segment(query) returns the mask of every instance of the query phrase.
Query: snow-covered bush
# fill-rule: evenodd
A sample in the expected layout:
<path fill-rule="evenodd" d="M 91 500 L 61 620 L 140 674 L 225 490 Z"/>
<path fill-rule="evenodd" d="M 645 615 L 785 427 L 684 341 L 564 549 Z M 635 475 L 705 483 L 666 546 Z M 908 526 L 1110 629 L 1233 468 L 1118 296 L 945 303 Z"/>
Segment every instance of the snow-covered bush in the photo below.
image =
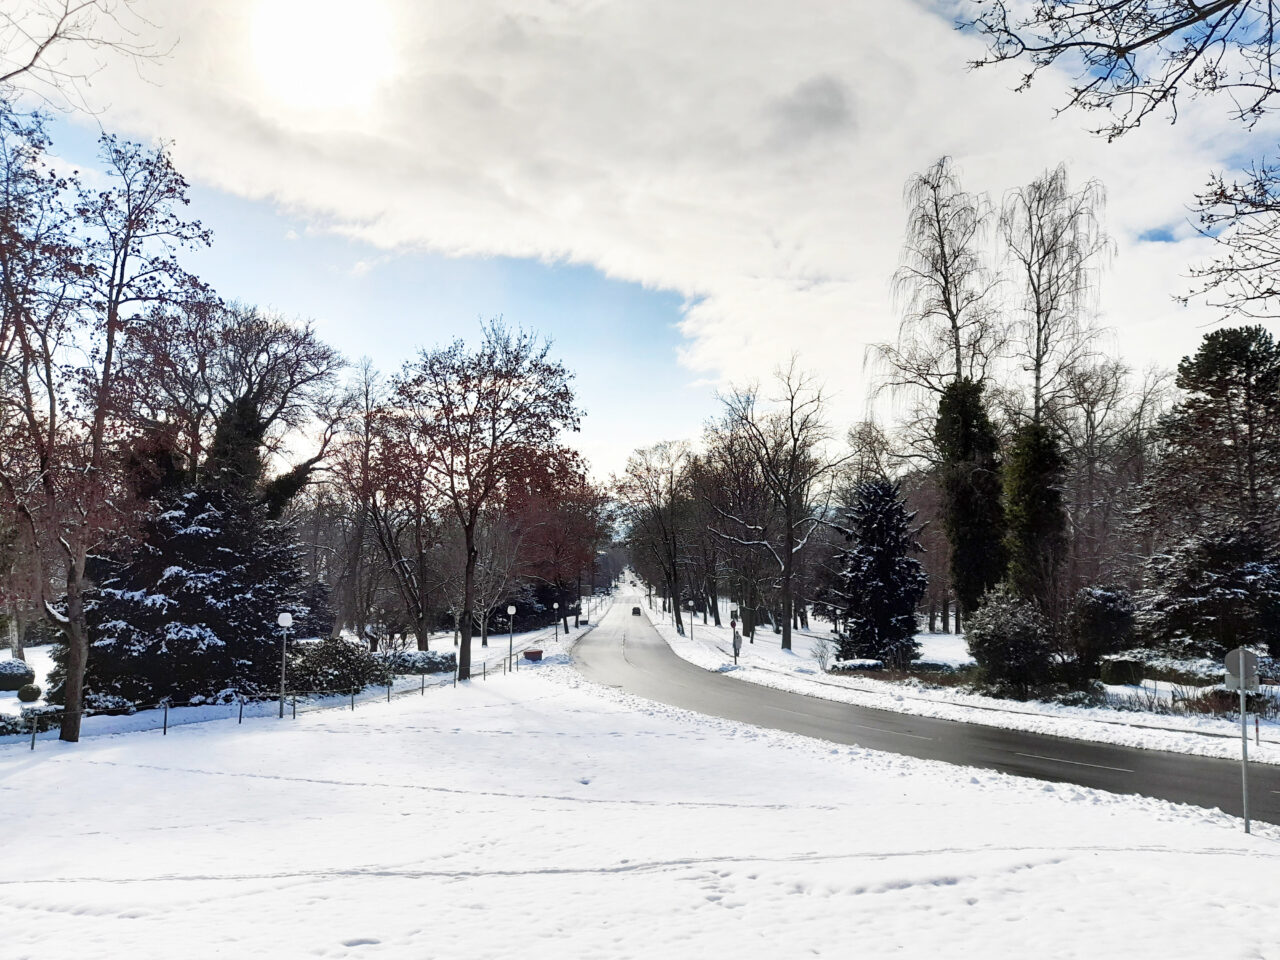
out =
<path fill-rule="evenodd" d="M 1128 646 L 1132 640 L 1134 625 L 1134 606 L 1128 593 L 1123 590 L 1092 586 L 1083 588 L 1075 595 L 1068 616 L 1068 634 L 1082 678 L 1092 678 L 1096 675 L 1100 658 Z"/>
<path fill-rule="evenodd" d="M 456 668 L 456 655 L 452 652 L 407 650 L 377 655 L 389 673 L 398 675 L 405 674 L 427 674 L 445 672 L 453 672 Z"/>
<path fill-rule="evenodd" d="M 854 658 L 834 661 L 829 668 L 831 673 L 849 673 L 883 671 L 884 667 L 883 661 L 863 658 Z"/>
<path fill-rule="evenodd" d="M 0 660 L 0 690 L 9 691 L 15 691 L 35 681 L 35 670 L 23 661 L 14 659 Z"/>
<path fill-rule="evenodd" d="M 42 689 L 37 685 L 33 683 L 24 684 L 17 692 L 18 700 L 24 703 L 33 703 L 39 699 L 42 693 Z"/>
<path fill-rule="evenodd" d="M 971 654 L 989 680 L 998 686 L 1012 685 L 1024 696 L 1030 687 L 1047 682 L 1051 675 L 1053 641 L 1051 627 L 1035 603 L 1017 596 L 1001 585 L 986 595 L 983 605 L 970 616 L 966 628 L 966 640 Z"/>
<path fill-rule="evenodd" d="M 326 639 L 318 642 L 297 644 L 289 657 L 287 681 L 288 688 L 293 691 L 312 693 L 343 693 L 363 688 L 371 684 L 385 682 L 388 675 L 383 661 L 362 646 L 343 639 Z"/>

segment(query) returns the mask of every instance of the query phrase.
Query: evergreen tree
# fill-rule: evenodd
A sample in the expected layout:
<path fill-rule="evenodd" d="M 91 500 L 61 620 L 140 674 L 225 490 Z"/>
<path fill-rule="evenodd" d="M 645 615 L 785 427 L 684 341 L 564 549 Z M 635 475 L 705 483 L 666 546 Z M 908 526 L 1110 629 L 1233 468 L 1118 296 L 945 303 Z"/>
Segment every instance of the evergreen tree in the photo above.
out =
<path fill-rule="evenodd" d="M 1262 325 L 1214 330 L 1205 336 L 1196 354 L 1180 361 L 1176 383 L 1187 395 L 1163 420 L 1166 454 L 1151 486 L 1155 510 L 1174 513 L 1181 525 L 1221 531 L 1253 523 L 1274 542 L 1280 539 L 1280 367 L 1280 345 Z"/>
<path fill-rule="evenodd" d="M 941 460 L 940 470 L 941 514 L 950 547 L 951 580 L 960 609 L 967 615 L 977 609 L 983 595 L 1003 577 L 1006 565 L 1004 538 L 1005 529 L 998 450 L 998 439 L 983 404 L 983 384 L 966 378 L 949 382 L 940 398 L 934 442 Z"/>
<path fill-rule="evenodd" d="M 966 642 L 970 652 L 988 680 L 1000 686 L 1009 686 L 1025 697 L 1031 688 L 1050 680 L 1053 658 L 1052 629 L 1036 604 L 1016 595 L 1001 583 L 984 598 L 983 605 L 970 620 L 966 632 Z"/>
<path fill-rule="evenodd" d="M 331 620 L 326 593 L 313 598 L 319 606 L 312 616 L 292 527 L 271 517 L 271 508 L 263 496 L 263 421 L 251 401 L 230 403 L 218 420 L 201 481 L 192 489 L 176 492 L 165 485 L 180 474 L 168 469 L 142 469 L 149 464 L 170 464 L 161 442 L 140 451 L 138 494 L 153 492 L 156 506 L 131 554 L 101 558 L 94 570 L 98 586 L 85 608 L 91 641 L 85 680 L 86 703 L 107 704 L 114 698 L 149 704 L 166 697 L 181 703 L 269 692 L 278 685 L 279 653 L 278 613 L 290 610 L 298 620 L 300 630 Z M 61 696 L 60 676 L 55 672 L 51 697 Z"/>
<path fill-rule="evenodd" d="M 1280 656 L 1280 554 L 1254 523 L 1241 530 L 1193 537 L 1172 551 L 1152 559 L 1153 584 L 1144 604 L 1145 617 L 1152 639 L 1175 654 L 1219 659 L 1229 650 L 1240 645 L 1265 646 L 1271 656 Z"/>
<path fill-rule="evenodd" d="M 911 526 L 915 514 L 907 512 L 896 484 L 880 480 L 860 483 L 851 509 L 846 513 L 847 540 L 853 545 L 837 558 L 840 565 L 838 593 L 846 628 L 839 641 L 839 652 L 842 659 L 861 658 L 879 659 L 901 670 L 918 655 L 916 610 L 928 582 L 919 561 L 910 555 L 922 549 Z"/>
<path fill-rule="evenodd" d="M 1006 518 L 1007 526 L 1008 584 L 1017 595 L 1038 603 L 1042 612 L 1052 620 L 1057 620 L 1057 580 L 1065 550 L 1066 515 L 1062 492 L 1065 463 L 1056 438 L 1045 424 L 1030 423 L 1020 431 L 1005 464 Z"/>
<path fill-rule="evenodd" d="M 179 703 L 226 698 L 234 692 L 251 696 L 271 691 L 277 685 L 280 641 L 275 618 L 285 609 L 302 618 L 307 613 L 302 594 L 302 572 L 289 526 L 267 519 L 265 506 L 225 489 L 205 488 L 181 493 L 147 522 L 144 538 L 132 556 L 100 584 L 87 610 L 92 640 L 85 684 L 90 705 L 95 697 L 121 697 L 132 702 L 153 703 L 165 697 Z"/>

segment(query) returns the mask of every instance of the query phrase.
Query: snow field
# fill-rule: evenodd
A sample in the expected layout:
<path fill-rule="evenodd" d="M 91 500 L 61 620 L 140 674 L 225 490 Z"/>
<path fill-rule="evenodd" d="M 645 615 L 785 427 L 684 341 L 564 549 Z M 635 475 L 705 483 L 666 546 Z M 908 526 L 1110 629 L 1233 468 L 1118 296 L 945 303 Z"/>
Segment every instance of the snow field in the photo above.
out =
<path fill-rule="evenodd" d="M 318 711 L 287 720 L 220 721 L 178 728 L 165 737 L 134 733 L 27 752 L 19 746 L 0 746 L 0 796 L 9 815 L 0 885 L 6 957 L 403 957 L 408 958 L 904 956 L 979 957 L 1266 957 L 1280 938 L 1280 829 L 1263 826 L 1250 838 L 1225 814 L 845 747 L 691 714 L 591 685 L 552 647 L 548 665 L 349 712 Z"/>
<path fill-rule="evenodd" d="M 522 650 L 554 643 L 563 636 L 562 627 L 546 627 L 514 634 L 489 635 L 489 647 L 482 646 L 478 636 L 472 642 L 472 671 L 480 677 L 486 668 L 492 674 L 501 675 L 510 644 L 518 655 Z M 141 709 L 133 714 L 91 716 L 82 721 L 82 738 L 149 730 L 161 730 L 165 722 L 162 709 Z M 238 703 L 170 707 L 167 722 L 170 728 L 187 724 L 238 718 L 240 709 Z M 392 696 L 408 695 L 423 689 L 453 684 L 453 673 L 437 673 L 424 676 L 408 675 L 396 679 L 392 687 Z M 318 709 L 340 709 L 350 705 L 349 695 L 308 697 L 286 703 L 286 714 L 307 712 Z M 51 645 L 25 649 L 26 661 L 37 671 L 36 683 L 47 691 L 47 675 L 52 668 Z M 278 700 L 245 703 L 244 717 L 277 717 Z M 356 706 L 385 700 L 385 687 L 372 686 L 355 695 Z M 19 714 L 22 706 L 15 692 L 0 691 L 0 713 Z M 450 633 L 442 633 L 431 637 L 431 650 L 456 652 Z M 576 628 L 570 624 L 568 637 L 572 641 L 591 628 L 589 623 Z M 0 742 L 29 742 L 29 735 L 0 736 Z M 39 733 L 38 740 L 56 740 L 60 732 L 55 729 Z M 9 659 L 10 653 L 7 648 L 0 652 L 0 659 Z M 35 704 L 45 703 L 43 695 Z M 601 616 L 609 608 L 601 607 Z"/>
<path fill-rule="evenodd" d="M 744 637 L 737 666 L 733 664 L 731 632 L 726 619 L 724 627 L 694 622 L 691 633 L 681 638 L 659 609 L 650 610 L 643 597 L 619 596 L 619 604 L 638 605 L 676 654 L 700 667 L 727 674 L 744 681 L 831 700 L 926 717 L 974 723 L 1090 741 L 1237 760 L 1240 752 L 1238 723 L 1211 717 L 1148 715 L 1106 708 L 1069 706 L 1039 702 L 1013 702 L 975 695 L 948 688 L 933 689 L 849 675 L 824 675 L 810 650 L 821 638 L 798 632 L 793 634 L 793 651 L 781 650 L 780 638 L 767 629 L 758 630 L 754 645 Z M 1280 724 L 1264 720 L 1260 725 L 1261 744 L 1255 745 L 1251 719 L 1249 760 L 1280 764 Z M 963 636 L 940 635 L 935 645 L 925 644 L 920 658 L 960 663 L 956 640 L 963 647 Z M 1174 686 L 1163 682 L 1158 687 L 1168 695 Z"/>

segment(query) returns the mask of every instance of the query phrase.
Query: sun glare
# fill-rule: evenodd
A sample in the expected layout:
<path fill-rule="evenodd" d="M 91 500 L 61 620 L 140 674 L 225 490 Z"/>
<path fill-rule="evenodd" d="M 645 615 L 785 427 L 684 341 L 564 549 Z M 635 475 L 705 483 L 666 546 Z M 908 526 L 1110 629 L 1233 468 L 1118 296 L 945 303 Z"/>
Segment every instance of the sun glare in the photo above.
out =
<path fill-rule="evenodd" d="M 355 5 L 345 0 L 257 0 L 251 20 L 251 54 L 265 96 L 290 109 L 311 112 L 347 111 L 368 109 L 395 72 L 393 17 L 385 0 L 369 0 Z"/>

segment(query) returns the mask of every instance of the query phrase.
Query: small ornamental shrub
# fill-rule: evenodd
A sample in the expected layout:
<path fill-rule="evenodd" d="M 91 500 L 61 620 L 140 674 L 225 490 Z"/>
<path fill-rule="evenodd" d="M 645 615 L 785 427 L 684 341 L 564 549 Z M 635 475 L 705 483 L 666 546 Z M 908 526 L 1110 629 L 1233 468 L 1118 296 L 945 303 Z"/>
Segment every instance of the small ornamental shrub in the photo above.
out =
<path fill-rule="evenodd" d="M 453 672 L 456 668 L 456 655 L 452 652 L 409 650 L 378 655 L 378 659 L 382 662 L 389 673 L 396 675 L 412 674 L 416 675 L 446 672 Z"/>
<path fill-rule="evenodd" d="M 1017 597 L 1002 585 L 987 594 L 982 605 L 969 619 L 966 629 L 966 638 L 970 652 L 988 680 L 998 686 L 1010 685 L 1025 697 L 1029 688 L 1050 681 L 1052 674 L 1052 654 L 1053 644 L 1051 628 L 1035 602 Z"/>
<path fill-rule="evenodd" d="M 0 661 L 0 690 L 7 691 L 13 691 L 20 690 L 23 686 L 33 683 L 36 677 L 34 669 L 22 660 L 9 659 Z"/>
<path fill-rule="evenodd" d="M 289 690 L 301 693 L 343 693 L 386 681 L 387 673 L 383 662 L 361 645 L 354 644 L 343 639 L 327 639 L 319 642 L 297 644 L 289 656 L 287 686 Z"/>
<path fill-rule="evenodd" d="M 39 699 L 42 693 L 41 689 L 37 684 L 29 683 L 18 689 L 18 700 L 24 703 L 32 703 Z"/>

